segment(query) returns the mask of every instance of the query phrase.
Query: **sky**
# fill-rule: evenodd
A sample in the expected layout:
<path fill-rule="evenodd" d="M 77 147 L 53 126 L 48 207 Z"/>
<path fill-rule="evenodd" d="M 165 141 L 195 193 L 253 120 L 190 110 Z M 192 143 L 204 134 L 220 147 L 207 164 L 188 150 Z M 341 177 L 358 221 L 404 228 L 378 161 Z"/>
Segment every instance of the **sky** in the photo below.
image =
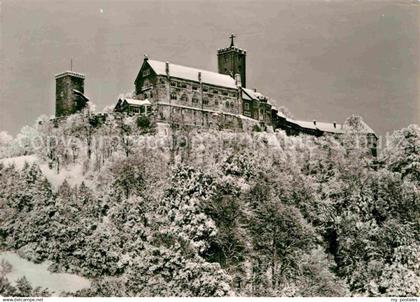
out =
<path fill-rule="evenodd" d="M 296 119 L 343 122 L 350 114 L 359 114 L 380 136 L 420 121 L 420 0 L 268 0 L 242 1 L 236 0 L 178 1 L 76 0 L 70 1 L 0 0 L 0 130 L 5 130 L 14 135 L 25 125 L 32 125 L 40 115 L 53 115 L 55 110 L 55 82 L 54 75 L 69 69 L 73 59 L 73 71 L 86 74 L 85 93 L 96 105 L 97 111 L 116 103 L 120 94 L 134 91 L 134 81 L 146 54 L 151 58 L 208 70 L 217 71 L 217 49 L 229 46 L 229 34 L 236 33 L 236 46 L 247 50 L 247 87 L 256 89 L 271 98 L 274 105 L 287 107 Z"/>

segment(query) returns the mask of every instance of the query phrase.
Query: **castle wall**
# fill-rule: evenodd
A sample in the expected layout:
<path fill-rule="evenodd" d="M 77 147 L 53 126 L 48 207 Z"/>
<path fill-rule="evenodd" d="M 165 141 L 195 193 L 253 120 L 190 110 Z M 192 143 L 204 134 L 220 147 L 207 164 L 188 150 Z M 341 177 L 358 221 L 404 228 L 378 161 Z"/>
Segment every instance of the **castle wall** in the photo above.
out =
<path fill-rule="evenodd" d="M 157 105 L 157 110 L 156 119 L 160 122 L 164 122 L 179 126 L 195 127 L 215 129 L 218 129 L 244 130 L 244 117 L 238 115 L 197 108 L 178 105 L 161 103 Z M 258 121 L 254 121 L 250 119 L 247 119 L 247 124 L 252 124 L 251 127 L 258 124 Z"/>

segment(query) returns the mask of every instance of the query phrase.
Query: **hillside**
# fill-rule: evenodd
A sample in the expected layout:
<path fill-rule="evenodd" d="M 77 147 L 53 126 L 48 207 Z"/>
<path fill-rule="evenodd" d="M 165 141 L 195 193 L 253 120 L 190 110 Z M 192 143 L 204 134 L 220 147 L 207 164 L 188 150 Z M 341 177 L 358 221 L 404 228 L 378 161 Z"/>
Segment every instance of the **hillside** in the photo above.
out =
<path fill-rule="evenodd" d="M 33 127 L 27 127 L 15 138 L 0 145 L 0 198 L 0 250 L 15 251 L 34 262 L 52 261 L 51 270 L 79 274 L 92 280 L 91 288 L 62 295 L 93 296 L 415 296 L 420 292 L 419 260 L 420 156 L 420 127 L 413 125 L 392 134 L 376 159 L 372 157 L 368 148 L 361 144 L 357 129 L 340 137 L 286 136 L 283 131 L 238 133 L 200 129 L 173 129 L 133 116 L 76 114 L 67 119 L 55 120 L 42 119 Z M 0 277 L 0 295 L 19 295 L 4 275 Z"/>

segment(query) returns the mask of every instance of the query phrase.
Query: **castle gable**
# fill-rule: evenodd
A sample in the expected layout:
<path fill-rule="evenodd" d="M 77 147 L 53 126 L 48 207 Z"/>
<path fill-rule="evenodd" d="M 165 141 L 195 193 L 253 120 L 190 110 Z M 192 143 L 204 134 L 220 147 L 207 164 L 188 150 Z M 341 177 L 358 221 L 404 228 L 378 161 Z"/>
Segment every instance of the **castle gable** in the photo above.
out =
<path fill-rule="evenodd" d="M 142 82 L 144 78 L 149 76 L 150 75 L 150 71 L 155 73 L 156 74 L 153 69 L 149 64 L 149 60 L 144 60 L 144 61 L 139 71 L 134 83 L 137 84 Z"/>
<path fill-rule="evenodd" d="M 243 88 L 242 89 L 245 94 L 242 95 L 244 95 L 246 99 L 255 100 L 259 100 L 267 98 L 262 94 L 251 89 Z"/>

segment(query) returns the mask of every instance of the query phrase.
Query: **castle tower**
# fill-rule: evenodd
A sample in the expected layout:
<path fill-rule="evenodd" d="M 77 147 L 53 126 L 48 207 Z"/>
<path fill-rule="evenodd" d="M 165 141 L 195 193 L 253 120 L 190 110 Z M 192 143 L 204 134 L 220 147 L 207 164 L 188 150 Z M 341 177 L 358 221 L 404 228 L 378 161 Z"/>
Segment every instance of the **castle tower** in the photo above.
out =
<path fill-rule="evenodd" d="M 79 111 L 84 108 L 85 102 L 80 99 L 80 95 L 83 95 L 84 91 L 84 83 L 85 75 L 71 71 L 67 71 L 62 73 L 55 76 L 56 82 L 56 117 L 65 116 L 72 114 Z"/>
<path fill-rule="evenodd" d="M 246 51 L 236 47 L 234 44 L 234 40 L 235 36 L 233 33 L 230 37 L 231 41 L 229 47 L 218 50 L 218 71 L 219 73 L 231 75 L 234 78 L 236 74 L 240 74 L 242 87 L 246 87 Z"/>

